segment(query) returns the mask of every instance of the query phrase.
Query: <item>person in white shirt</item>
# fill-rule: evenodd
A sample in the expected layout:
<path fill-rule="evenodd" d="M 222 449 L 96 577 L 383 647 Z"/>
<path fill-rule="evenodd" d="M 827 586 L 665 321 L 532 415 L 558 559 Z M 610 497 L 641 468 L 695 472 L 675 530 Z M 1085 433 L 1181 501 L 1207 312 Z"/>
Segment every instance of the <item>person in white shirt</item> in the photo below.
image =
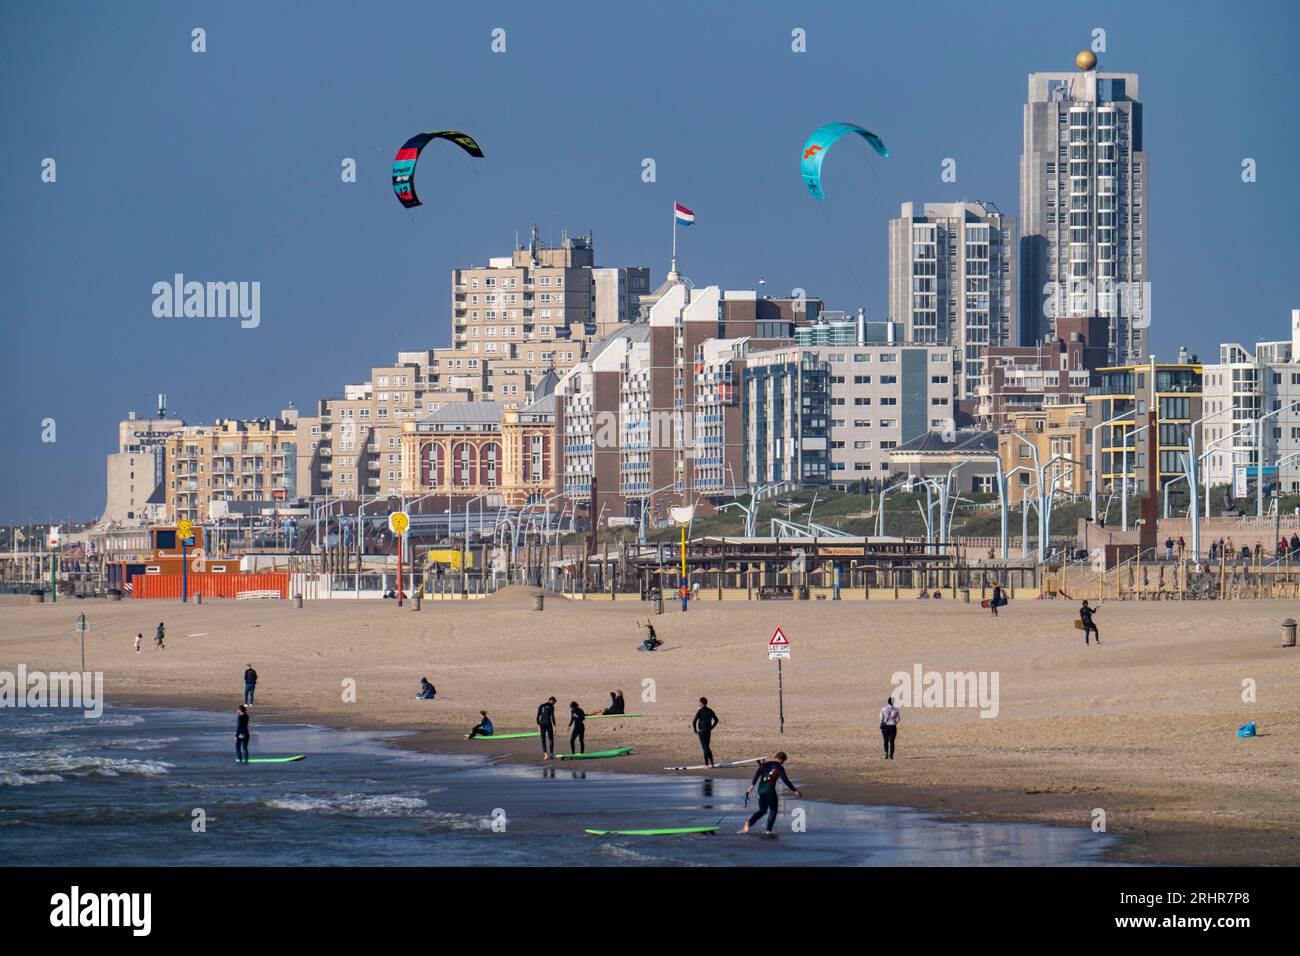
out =
<path fill-rule="evenodd" d="M 885 759 L 893 759 L 898 725 L 901 715 L 899 710 L 895 705 L 891 696 L 880 712 L 880 729 L 882 734 Z"/>

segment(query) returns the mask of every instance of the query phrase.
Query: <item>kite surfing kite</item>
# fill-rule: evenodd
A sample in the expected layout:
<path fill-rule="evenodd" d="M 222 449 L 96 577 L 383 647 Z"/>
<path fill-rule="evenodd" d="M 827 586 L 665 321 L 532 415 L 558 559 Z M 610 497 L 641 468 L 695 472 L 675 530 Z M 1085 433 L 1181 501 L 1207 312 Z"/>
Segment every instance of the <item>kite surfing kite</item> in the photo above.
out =
<path fill-rule="evenodd" d="M 813 196 L 821 200 L 826 199 L 821 187 L 821 168 L 826 153 L 832 144 L 848 133 L 855 133 L 865 139 L 879 155 L 886 158 L 890 156 L 889 150 L 879 136 L 863 127 L 853 124 L 837 122 L 824 125 L 813 132 L 804 145 L 801 162 L 801 173 L 806 186 Z"/>
<path fill-rule="evenodd" d="M 404 207 L 411 208 L 422 204 L 415 191 L 414 174 L 416 164 L 421 151 L 433 139 L 446 139 L 458 145 L 472 157 L 483 158 L 484 154 L 475 140 L 467 134 L 452 130 L 422 132 L 410 138 L 398 151 L 393 162 L 392 175 L 392 183 L 395 194 Z"/>

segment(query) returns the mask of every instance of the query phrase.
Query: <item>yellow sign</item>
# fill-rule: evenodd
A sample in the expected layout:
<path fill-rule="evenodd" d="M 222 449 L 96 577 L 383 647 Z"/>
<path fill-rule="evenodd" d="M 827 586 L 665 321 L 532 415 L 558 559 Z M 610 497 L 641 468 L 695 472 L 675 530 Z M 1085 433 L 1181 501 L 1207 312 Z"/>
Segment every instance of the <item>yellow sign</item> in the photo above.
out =
<path fill-rule="evenodd" d="M 187 519 L 182 519 L 177 526 L 177 535 L 179 539 L 186 539 L 191 537 L 193 529 L 192 522 Z"/>
<path fill-rule="evenodd" d="M 430 564 L 446 564 L 453 570 L 459 570 L 462 566 L 462 551 L 455 549 L 428 550 L 427 559 Z M 468 567 L 473 568 L 473 552 L 469 556 Z"/>
<path fill-rule="evenodd" d="M 389 514 L 389 525 L 390 529 L 394 534 L 403 535 L 408 531 L 410 523 L 409 514 L 400 511 Z"/>

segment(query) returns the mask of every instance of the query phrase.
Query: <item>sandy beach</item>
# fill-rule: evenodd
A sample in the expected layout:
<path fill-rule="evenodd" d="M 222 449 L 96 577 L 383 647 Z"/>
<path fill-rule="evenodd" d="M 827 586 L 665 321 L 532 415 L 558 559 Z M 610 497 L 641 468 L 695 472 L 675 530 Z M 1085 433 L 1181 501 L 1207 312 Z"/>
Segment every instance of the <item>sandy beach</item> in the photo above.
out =
<path fill-rule="evenodd" d="M 914 806 L 962 817 L 1090 827 L 1097 809 L 1105 811 L 1106 831 L 1121 838 L 1110 858 L 1140 863 L 1300 864 L 1300 812 L 1293 795 L 1300 776 L 1300 649 L 1282 649 L 1280 621 L 1300 614 L 1295 601 L 1108 604 L 1096 615 L 1104 644 L 1085 647 L 1070 602 L 1014 601 L 996 619 L 978 606 L 951 602 L 700 602 L 653 619 L 664 645 L 655 655 L 635 651 L 649 607 L 638 602 L 568 601 L 548 594 L 544 612 L 532 611 L 532 591 L 516 587 L 482 601 L 427 602 L 418 614 L 386 601 L 318 601 L 298 610 L 279 600 L 205 603 L 74 601 L 29 607 L 25 598 L 0 599 L 0 669 L 74 670 L 81 664 L 75 616 L 87 614 L 86 669 L 103 671 L 108 702 L 232 709 L 241 700 L 243 666 L 251 662 L 260 675 L 254 722 L 294 718 L 334 726 L 419 730 L 407 745 L 446 751 L 474 748 L 526 762 L 540 758 L 535 739 L 467 743 L 462 736 L 486 708 L 501 732 L 531 729 L 537 703 L 554 694 L 559 702 L 559 750 L 567 750 L 567 704 L 574 699 L 590 711 L 605 706 L 610 689 L 622 689 L 634 719 L 589 722 L 587 749 L 631 745 L 633 757 L 601 763 L 600 770 L 657 770 L 667 765 L 700 763 L 700 749 L 688 726 L 702 694 L 722 718 L 712 744 L 718 761 L 786 750 L 791 776 L 809 798 Z M 924 672 L 981 672 L 997 678 L 997 717 L 983 718 L 976 706 L 904 706 L 895 761 L 882 759 L 877 715 L 897 671 L 912 674 L 918 664 Z M 777 733 L 776 666 L 766 655 L 767 640 L 778 624 L 792 641 L 792 657 L 784 665 L 786 733 Z M 439 687 L 437 702 L 414 699 L 422 675 Z M 153 631 L 160 619 L 167 625 L 167 650 L 153 649 Z M 1256 720 L 1262 736 L 1241 741 L 1234 730 Z M 342 700 L 348 681 L 355 681 L 356 702 Z M 1253 682 L 1255 702 L 1243 701 L 1244 682 Z M 142 653 L 132 650 L 137 631 L 145 635 Z"/>

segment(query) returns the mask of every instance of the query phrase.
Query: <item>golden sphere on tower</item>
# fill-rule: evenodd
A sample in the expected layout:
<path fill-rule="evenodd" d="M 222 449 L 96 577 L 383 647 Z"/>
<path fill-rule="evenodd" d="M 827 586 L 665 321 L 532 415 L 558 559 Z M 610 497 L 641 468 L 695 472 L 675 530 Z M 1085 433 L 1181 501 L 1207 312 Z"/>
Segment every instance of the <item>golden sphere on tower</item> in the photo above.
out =
<path fill-rule="evenodd" d="M 1080 51 L 1076 56 L 1075 61 L 1078 68 L 1085 71 L 1091 70 L 1096 67 L 1097 60 L 1096 56 L 1092 51 Z"/>

